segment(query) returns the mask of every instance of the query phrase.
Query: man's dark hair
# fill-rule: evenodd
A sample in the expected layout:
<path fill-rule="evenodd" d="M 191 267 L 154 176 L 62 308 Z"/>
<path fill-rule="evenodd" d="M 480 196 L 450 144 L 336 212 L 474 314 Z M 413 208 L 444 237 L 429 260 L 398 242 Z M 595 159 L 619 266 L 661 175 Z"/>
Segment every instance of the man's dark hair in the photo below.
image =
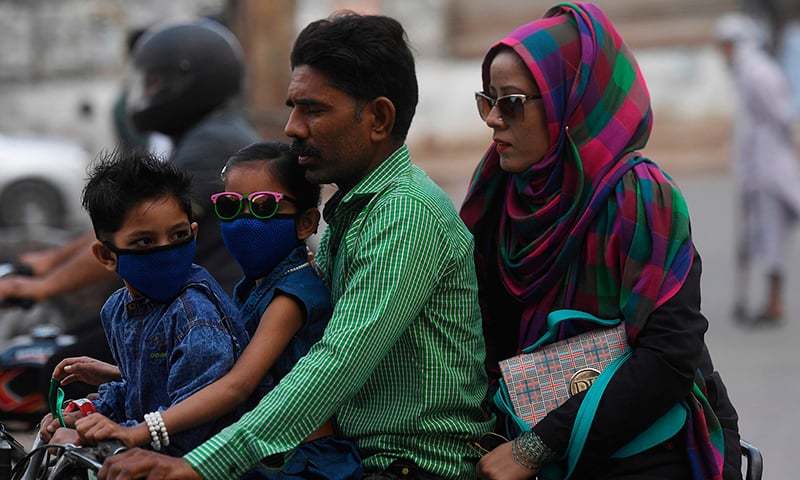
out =
<path fill-rule="evenodd" d="M 418 88 L 413 55 L 408 46 L 405 32 L 400 22 L 385 16 L 363 15 L 347 12 L 310 23 L 298 36 L 291 54 L 291 68 L 306 65 L 326 75 L 332 85 L 359 101 L 369 101 L 381 96 L 387 97 L 395 105 L 396 117 L 391 136 L 398 140 L 404 140 L 410 127 L 418 100 Z"/>
<path fill-rule="evenodd" d="M 121 228 L 129 212 L 143 202 L 166 197 L 173 197 L 191 220 L 191 177 L 171 164 L 151 154 L 133 150 L 126 151 L 117 150 L 101 155 L 91 166 L 88 182 L 83 191 L 82 202 L 91 219 L 97 239 L 110 242 L 110 237 Z"/>
<path fill-rule="evenodd" d="M 291 195 L 297 200 L 296 204 L 300 212 L 312 208 L 317 208 L 320 202 L 321 192 L 320 185 L 309 182 L 305 177 L 304 169 L 299 166 L 296 155 L 292 153 L 290 146 L 284 143 L 273 141 L 255 143 L 243 148 L 230 157 L 222 171 L 223 182 L 226 172 L 236 165 L 246 162 L 264 162 L 265 166 L 278 182 L 288 189 L 287 193 Z"/>

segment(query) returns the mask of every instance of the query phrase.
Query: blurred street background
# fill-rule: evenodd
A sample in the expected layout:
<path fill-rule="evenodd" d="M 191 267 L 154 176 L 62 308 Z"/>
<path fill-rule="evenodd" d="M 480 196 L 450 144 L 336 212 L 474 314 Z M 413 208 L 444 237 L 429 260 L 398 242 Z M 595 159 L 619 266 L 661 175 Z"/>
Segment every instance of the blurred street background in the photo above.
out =
<path fill-rule="evenodd" d="M 462 202 L 471 173 L 489 142 L 490 132 L 477 116 L 472 93 L 481 88 L 480 62 L 487 47 L 518 25 L 541 16 L 554 0 L 352 0 L 137 0 L 0 0 L 0 256 L 8 258 L 33 246 L 62 243 L 89 224 L 78 203 L 87 164 L 101 150 L 115 148 L 112 113 L 126 74 L 126 40 L 132 31 L 174 21 L 210 16 L 230 26 L 243 44 L 248 70 L 244 103 L 249 116 L 264 137 L 284 139 L 282 129 L 289 111 L 283 103 L 290 72 L 288 56 L 295 35 L 308 23 L 341 8 L 392 16 L 403 22 L 416 55 L 421 100 L 408 139 L 414 158 L 450 195 L 457 208 Z M 706 340 L 740 415 L 742 436 L 764 451 L 766 479 L 794 478 L 793 445 L 800 428 L 800 352 L 800 238 L 795 234 L 787 259 L 786 314 L 780 326 L 745 330 L 732 322 L 731 311 L 734 301 L 734 235 L 737 197 L 729 159 L 735 93 L 724 62 L 714 43 L 714 25 L 723 14 L 742 9 L 761 17 L 773 33 L 769 47 L 788 72 L 800 59 L 786 54 L 783 39 L 800 28 L 800 3 L 796 0 L 607 0 L 596 2 L 606 9 L 637 57 L 651 91 L 655 117 L 654 131 L 645 153 L 674 176 L 688 198 L 696 244 L 703 259 L 703 307 L 711 326 Z M 39 305 L 28 311 L 10 310 L 0 312 L 0 348 L 15 334 L 26 333 L 34 323 L 68 324 L 70 314 L 99 307 L 103 295 L 82 291 L 79 296 Z M 765 288 L 758 274 L 748 295 L 755 306 L 762 301 Z"/>

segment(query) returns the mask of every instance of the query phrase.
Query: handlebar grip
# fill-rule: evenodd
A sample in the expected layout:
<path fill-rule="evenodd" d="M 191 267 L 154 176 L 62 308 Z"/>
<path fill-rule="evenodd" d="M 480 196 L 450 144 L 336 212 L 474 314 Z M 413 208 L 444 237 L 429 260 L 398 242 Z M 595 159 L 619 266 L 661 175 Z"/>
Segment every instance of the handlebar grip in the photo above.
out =
<path fill-rule="evenodd" d="M 35 304 L 35 300 L 28 299 L 8 298 L 0 302 L 0 309 L 11 308 L 21 308 L 26 310 L 31 308 Z"/>

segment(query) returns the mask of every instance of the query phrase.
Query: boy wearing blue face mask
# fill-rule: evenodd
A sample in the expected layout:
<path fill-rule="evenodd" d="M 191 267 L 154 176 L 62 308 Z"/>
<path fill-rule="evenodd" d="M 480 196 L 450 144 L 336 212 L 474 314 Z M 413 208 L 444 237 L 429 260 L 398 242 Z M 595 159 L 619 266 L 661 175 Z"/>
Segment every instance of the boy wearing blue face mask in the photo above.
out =
<path fill-rule="evenodd" d="M 226 247 L 240 265 L 245 276 L 234 289 L 234 299 L 240 311 L 239 319 L 252 339 L 231 371 L 217 381 L 162 413 L 165 426 L 170 435 L 235 410 L 244 411 L 253 408 L 260 399 L 280 382 L 321 337 L 332 312 L 329 292 L 310 261 L 305 240 L 316 232 L 319 220 L 320 187 L 307 181 L 288 145 L 276 142 L 264 142 L 245 147 L 229 159 L 221 174 L 227 191 L 214 194 L 211 199 Z M 353 442 L 334 436 L 333 422 L 326 422 L 302 445 L 287 456 L 281 469 L 261 468 L 248 474 L 246 478 L 281 478 L 354 479 L 362 477 L 360 458 Z M 130 446 L 141 445 L 147 441 L 147 432 L 140 427 L 122 428 L 103 419 L 90 416 L 77 422 L 78 431 L 95 441 L 115 437 Z"/>
<path fill-rule="evenodd" d="M 170 436 L 161 426 L 160 411 L 182 400 L 223 375 L 231 368 L 248 337 L 238 322 L 238 312 L 222 288 L 205 269 L 193 263 L 197 225 L 191 221 L 190 178 L 172 165 L 147 154 L 113 152 L 95 165 L 83 194 L 83 203 L 91 218 L 97 240 L 91 250 L 101 265 L 122 277 L 125 287 L 112 294 L 101 311 L 102 324 L 122 378 L 100 385 L 98 399 L 93 402 L 98 414 L 88 415 L 127 425 L 143 425 L 148 437 L 142 443 L 174 455 L 186 453 L 220 429 L 222 422 L 202 422 L 187 430 Z M 57 433 L 60 442 L 73 435 L 62 430 Z M 81 442 L 92 441 L 90 435 L 80 438 Z"/>

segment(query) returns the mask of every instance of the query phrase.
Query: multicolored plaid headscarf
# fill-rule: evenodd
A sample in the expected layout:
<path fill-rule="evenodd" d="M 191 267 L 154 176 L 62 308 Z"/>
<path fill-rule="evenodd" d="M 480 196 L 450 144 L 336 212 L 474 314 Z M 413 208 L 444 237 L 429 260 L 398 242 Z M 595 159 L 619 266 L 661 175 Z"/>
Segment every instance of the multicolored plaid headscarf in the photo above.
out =
<path fill-rule="evenodd" d="M 690 236 L 688 210 L 682 195 L 668 176 L 637 152 L 646 145 L 652 126 L 652 113 L 647 87 L 635 59 L 606 15 L 593 3 L 562 3 L 550 10 L 543 18 L 518 28 L 490 49 L 483 62 L 483 88 L 488 92 L 490 64 L 499 50 L 510 48 L 522 58 L 541 91 L 551 146 L 543 159 L 519 175 L 502 171 L 495 143 L 490 146 L 476 171 L 460 214 L 476 239 L 476 262 L 482 282 L 500 282 L 508 294 L 521 307 L 517 351 L 537 340 L 545 328 L 547 313 L 558 308 L 576 308 L 607 318 L 623 318 L 632 346 L 653 311 L 680 290 L 690 270 L 694 251 Z M 701 398 L 689 397 L 692 412 L 690 454 L 696 479 L 721 479 L 723 449 L 719 424 L 709 405 Z M 495 298 L 486 298 L 482 306 L 487 332 L 503 322 L 517 321 L 507 315 L 508 308 Z M 579 332 L 580 328 L 561 332 L 562 338 Z"/>

